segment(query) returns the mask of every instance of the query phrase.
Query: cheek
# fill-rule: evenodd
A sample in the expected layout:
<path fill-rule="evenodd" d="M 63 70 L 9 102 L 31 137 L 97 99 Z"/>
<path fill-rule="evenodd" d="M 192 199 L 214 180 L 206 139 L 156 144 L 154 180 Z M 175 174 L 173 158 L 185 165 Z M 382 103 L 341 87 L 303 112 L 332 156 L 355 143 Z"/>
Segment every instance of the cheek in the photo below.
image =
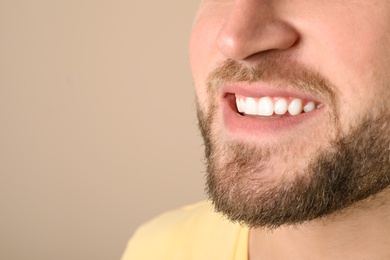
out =
<path fill-rule="evenodd" d="M 384 94 L 384 81 L 389 78 L 388 71 L 388 64 L 389 54 L 384 45 L 375 34 L 366 34 L 359 37 L 360 40 L 357 44 L 356 38 L 350 39 L 346 39 L 342 42 L 338 42 L 339 47 L 335 49 L 334 57 L 337 57 L 338 64 L 334 64 L 331 68 L 333 68 L 332 74 L 337 75 L 335 84 L 340 88 L 341 96 L 347 105 L 346 108 L 353 111 L 366 110 L 368 106 L 372 106 L 380 96 Z"/>
<path fill-rule="evenodd" d="M 319 69 L 335 86 L 339 102 L 339 111 L 341 117 L 350 117 L 365 113 L 370 107 L 374 106 L 377 100 L 390 91 L 385 87 L 384 81 L 389 80 L 389 55 L 388 40 L 382 35 L 389 35 L 384 33 L 383 26 L 379 31 L 373 25 L 360 26 L 360 29 L 345 31 L 335 25 L 332 31 L 325 27 L 320 30 L 321 34 L 312 34 L 317 43 L 310 52 L 318 63 Z M 318 53 L 318 49 L 323 50 Z"/>
<path fill-rule="evenodd" d="M 334 8 L 334 3 L 323 1 L 320 12 L 309 14 L 296 22 L 296 27 L 300 29 L 303 36 L 302 49 L 303 60 L 307 62 L 325 76 L 334 84 L 340 103 L 340 113 L 346 117 L 365 112 L 369 107 L 374 105 L 378 98 L 383 99 L 383 94 L 387 95 L 389 91 L 387 85 L 390 75 L 389 71 L 390 57 L 390 18 L 388 14 L 390 10 L 390 5 L 388 1 L 339 1 L 338 8 Z M 308 3 L 307 9 L 314 9 L 314 3 Z"/>

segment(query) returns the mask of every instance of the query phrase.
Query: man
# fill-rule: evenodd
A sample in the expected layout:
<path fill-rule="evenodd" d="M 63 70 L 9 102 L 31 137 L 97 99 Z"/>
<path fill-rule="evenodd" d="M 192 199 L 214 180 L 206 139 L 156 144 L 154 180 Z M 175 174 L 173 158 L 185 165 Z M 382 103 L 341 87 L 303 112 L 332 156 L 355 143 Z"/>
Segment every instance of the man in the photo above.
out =
<path fill-rule="evenodd" d="M 211 203 L 202 203 L 165 214 L 141 227 L 129 244 L 125 259 L 390 259 L 390 193 L 387 188 L 390 182 L 390 14 L 390 1 L 382 0 L 238 0 L 234 1 L 204 0 L 201 4 L 193 30 L 190 46 L 190 54 L 197 95 L 199 123 L 205 142 L 207 163 L 207 189 Z"/>

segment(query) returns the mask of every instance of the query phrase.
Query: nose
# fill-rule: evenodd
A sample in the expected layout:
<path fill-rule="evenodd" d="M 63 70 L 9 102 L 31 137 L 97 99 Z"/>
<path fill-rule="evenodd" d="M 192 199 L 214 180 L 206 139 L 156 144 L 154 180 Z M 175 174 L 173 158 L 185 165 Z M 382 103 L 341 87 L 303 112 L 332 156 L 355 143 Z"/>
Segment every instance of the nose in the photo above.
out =
<path fill-rule="evenodd" d="M 245 60 L 257 54 L 273 50 L 285 50 L 290 48 L 298 41 L 299 37 L 298 33 L 287 23 L 283 21 L 274 0 L 236 0 L 229 11 L 230 11 L 217 37 L 217 45 L 220 52 L 228 58 L 235 60 Z"/>

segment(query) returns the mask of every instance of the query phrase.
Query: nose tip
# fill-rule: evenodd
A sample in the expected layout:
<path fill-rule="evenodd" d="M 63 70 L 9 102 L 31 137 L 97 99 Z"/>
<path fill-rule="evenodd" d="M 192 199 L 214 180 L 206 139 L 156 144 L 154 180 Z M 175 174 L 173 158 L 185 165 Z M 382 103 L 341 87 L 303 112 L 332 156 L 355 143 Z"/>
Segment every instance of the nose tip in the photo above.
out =
<path fill-rule="evenodd" d="M 285 50 L 290 48 L 298 41 L 299 37 L 298 33 L 292 27 L 280 20 L 276 19 L 269 15 L 262 15 L 263 12 L 256 13 L 256 9 L 247 9 L 247 11 L 242 11 L 242 7 L 238 12 L 233 9 L 231 14 L 226 20 L 217 36 L 217 47 L 222 54 L 228 58 L 235 60 L 244 60 L 258 53 L 274 50 Z"/>
<path fill-rule="evenodd" d="M 218 35 L 217 46 L 221 53 L 228 58 L 236 60 L 242 60 L 246 58 L 252 51 L 249 50 L 248 46 L 244 46 L 246 45 L 244 41 L 240 39 L 239 40 L 240 36 L 236 35 L 232 35 L 231 33 L 227 33 L 226 30 L 222 30 Z"/>

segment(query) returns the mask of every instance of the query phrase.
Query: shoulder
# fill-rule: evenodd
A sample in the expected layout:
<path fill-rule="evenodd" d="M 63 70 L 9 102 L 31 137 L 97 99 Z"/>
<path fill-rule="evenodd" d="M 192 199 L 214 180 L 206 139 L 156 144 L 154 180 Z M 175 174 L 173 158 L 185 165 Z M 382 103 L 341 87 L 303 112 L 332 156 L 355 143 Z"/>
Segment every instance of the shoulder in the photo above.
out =
<path fill-rule="evenodd" d="M 193 259 L 208 259 L 204 254 L 209 254 L 207 250 L 218 251 L 216 247 L 223 246 L 229 250 L 234 250 L 239 236 L 243 229 L 241 226 L 232 223 L 219 214 L 213 211 L 212 205 L 207 202 L 201 202 L 196 204 L 180 208 L 180 209 L 168 212 L 161 215 L 140 227 L 129 242 L 127 249 L 122 260 L 139 259 L 188 259 L 189 255 Z"/>

